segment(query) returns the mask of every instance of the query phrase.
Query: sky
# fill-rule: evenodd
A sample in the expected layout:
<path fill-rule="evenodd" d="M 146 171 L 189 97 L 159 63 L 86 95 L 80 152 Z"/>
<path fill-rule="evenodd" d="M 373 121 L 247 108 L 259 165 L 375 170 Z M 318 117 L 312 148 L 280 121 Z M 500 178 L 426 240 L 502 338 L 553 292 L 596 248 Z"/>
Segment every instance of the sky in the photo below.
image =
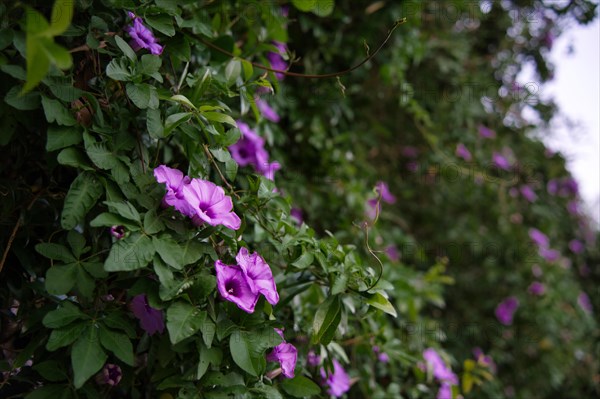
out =
<path fill-rule="evenodd" d="M 598 19 L 586 26 L 574 25 L 562 34 L 554 43 L 551 54 L 551 59 L 555 66 L 555 79 L 542 88 L 540 94 L 542 98 L 553 97 L 560 109 L 560 115 L 554 120 L 549 133 L 545 132 L 542 139 L 546 146 L 561 153 L 567 160 L 567 167 L 579 183 L 581 196 L 588 211 L 594 220 L 593 224 L 600 231 L 600 23 Z M 567 119 L 575 123 L 575 125 L 566 124 Z"/>

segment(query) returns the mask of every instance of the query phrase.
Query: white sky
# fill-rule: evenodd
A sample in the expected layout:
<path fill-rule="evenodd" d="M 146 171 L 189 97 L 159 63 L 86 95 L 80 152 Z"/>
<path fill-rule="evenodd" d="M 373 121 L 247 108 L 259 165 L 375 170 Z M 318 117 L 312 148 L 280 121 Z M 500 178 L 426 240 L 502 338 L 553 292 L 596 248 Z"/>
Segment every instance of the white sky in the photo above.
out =
<path fill-rule="evenodd" d="M 552 97 L 556 101 L 562 116 L 555 118 L 550 134 L 544 131 L 542 139 L 548 147 L 563 154 L 568 161 L 568 169 L 579 182 L 580 192 L 588 212 L 594 219 L 596 228 L 600 230 L 600 24 L 597 18 L 593 23 L 583 27 L 575 24 L 555 41 L 551 54 L 551 59 L 555 66 L 555 79 L 543 87 L 540 94 L 542 98 Z M 576 123 L 575 127 L 568 125 L 564 117 Z M 526 76 L 531 76 L 531 70 L 522 72 Z"/>

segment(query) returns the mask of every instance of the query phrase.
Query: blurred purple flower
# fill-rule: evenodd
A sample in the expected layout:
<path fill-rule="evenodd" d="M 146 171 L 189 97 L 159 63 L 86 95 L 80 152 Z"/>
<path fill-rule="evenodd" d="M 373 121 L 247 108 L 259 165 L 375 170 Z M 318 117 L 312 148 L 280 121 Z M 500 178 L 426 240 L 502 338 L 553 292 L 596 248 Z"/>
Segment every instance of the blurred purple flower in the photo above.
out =
<path fill-rule="evenodd" d="M 559 259 L 560 257 L 560 252 L 554 249 L 546 248 L 540 248 L 538 252 L 540 256 L 544 258 L 547 262 L 553 262 Z"/>
<path fill-rule="evenodd" d="M 380 202 L 377 198 L 367 199 L 367 209 L 366 211 L 368 219 L 373 220 L 374 220 L 381 211 L 381 204 Z"/>
<path fill-rule="evenodd" d="M 568 196 L 569 195 L 577 195 L 579 192 L 579 188 L 578 184 L 576 180 L 572 178 L 568 178 L 562 181 L 561 188 L 563 192 L 564 193 L 560 195 Z"/>
<path fill-rule="evenodd" d="M 281 367 L 282 373 L 286 378 L 294 378 L 294 372 L 297 360 L 297 349 L 292 345 L 283 340 L 283 342 L 274 347 L 272 351 L 268 354 L 266 358 L 268 361 L 279 362 Z M 279 328 L 274 330 L 284 339 L 283 333 Z"/>
<path fill-rule="evenodd" d="M 509 171 L 511 167 L 511 165 L 507 158 L 501 154 L 497 152 L 493 152 L 492 161 L 495 166 L 499 168 L 504 170 Z"/>
<path fill-rule="evenodd" d="M 533 228 L 531 228 L 528 233 L 530 238 L 538 247 L 543 248 L 547 248 L 549 245 L 549 240 L 547 236 L 543 233 L 537 229 Z"/>
<path fill-rule="evenodd" d="M 509 195 L 514 198 L 516 198 L 519 194 L 519 190 L 515 187 L 511 187 L 509 190 Z"/>
<path fill-rule="evenodd" d="M 589 296 L 584 292 L 580 292 L 579 296 L 578 297 L 578 303 L 581 308 L 586 312 L 591 314 L 593 310 L 593 309 Z"/>
<path fill-rule="evenodd" d="M 401 151 L 402 156 L 406 157 L 407 158 L 415 158 L 418 156 L 419 152 L 418 148 L 417 148 L 413 146 L 404 146 Z"/>
<path fill-rule="evenodd" d="M 115 225 L 110 228 L 110 231 L 111 235 L 117 239 L 122 239 L 125 235 L 125 227 L 121 225 Z"/>
<path fill-rule="evenodd" d="M 389 360 L 389 356 L 385 353 L 383 352 L 378 354 L 378 360 L 382 363 L 388 363 L 390 359 Z"/>
<path fill-rule="evenodd" d="M 496 372 L 496 365 L 492 358 L 488 355 L 485 355 L 481 349 L 481 348 L 477 347 L 473 349 L 473 354 L 476 360 L 481 364 L 487 367 L 494 373 Z"/>
<path fill-rule="evenodd" d="M 439 381 L 443 383 L 458 384 L 458 379 L 456 375 L 446 365 L 438 353 L 432 348 L 427 348 L 423 353 L 423 357 L 427 364 L 427 368 L 432 370 L 433 376 Z"/>
<path fill-rule="evenodd" d="M 244 273 L 239 265 L 227 265 L 218 260 L 215 263 L 215 267 L 217 279 L 217 287 L 220 294 L 224 299 L 234 303 L 241 309 L 249 313 L 253 313 L 254 309 L 259 297 L 259 293 L 253 293 Z"/>
<path fill-rule="evenodd" d="M 235 230 L 239 229 L 241 225 L 241 221 L 237 214 L 233 212 L 233 204 L 231 198 L 225 194 L 223 188 L 209 181 L 198 179 L 192 179 L 191 183 L 184 187 L 184 197 L 194 210 L 193 221 L 197 226 L 206 223 L 212 226 L 223 225 L 228 228 Z"/>
<path fill-rule="evenodd" d="M 303 222 L 303 214 L 301 209 L 296 207 L 292 207 L 290 211 L 290 216 L 294 219 L 295 219 L 298 224 L 301 225 Z"/>
<path fill-rule="evenodd" d="M 524 198 L 528 199 L 526 200 L 532 203 L 536 201 L 537 197 L 537 196 L 532 188 L 528 185 L 524 185 L 520 187 L 520 191 Z"/>
<path fill-rule="evenodd" d="M 321 360 L 320 356 L 315 354 L 316 353 L 312 350 L 310 350 L 307 355 L 307 364 L 310 366 L 316 366 L 320 364 Z"/>
<path fill-rule="evenodd" d="M 557 179 L 551 179 L 547 184 L 547 189 L 548 193 L 552 195 L 556 195 L 558 193 L 559 187 L 559 183 Z"/>
<path fill-rule="evenodd" d="M 540 282 L 536 281 L 533 281 L 528 288 L 528 291 L 530 294 L 539 296 L 544 294 L 546 288 L 544 284 Z"/>
<path fill-rule="evenodd" d="M 483 125 L 479 125 L 478 128 L 478 130 L 480 137 L 491 139 L 494 139 L 496 136 L 496 132 L 487 127 Z"/>
<path fill-rule="evenodd" d="M 380 181 L 376 183 L 375 188 L 376 192 L 377 192 L 381 195 L 381 199 L 385 202 L 389 204 L 392 204 L 396 202 L 396 198 L 389 190 L 388 186 L 385 182 L 381 181 Z"/>
<path fill-rule="evenodd" d="M 270 121 L 277 123 L 281 120 L 279 116 L 271 106 L 266 101 L 262 99 L 257 97 L 255 100 L 257 106 L 260 112 L 263 116 L 265 118 Z"/>
<path fill-rule="evenodd" d="M 122 371 L 118 365 L 114 364 L 106 363 L 102 371 L 103 383 L 113 386 L 117 385 L 121 381 L 122 375 Z"/>
<path fill-rule="evenodd" d="M 540 278 L 543 274 L 542 270 L 540 266 L 536 264 L 532 266 L 532 274 L 536 277 Z"/>
<path fill-rule="evenodd" d="M 271 180 L 274 180 L 274 173 L 282 167 L 278 162 L 269 163 L 269 155 L 264 146 L 264 139 L 257 134 L 245 123 L 241 121 L 236 121 L 241 133 L 241 138 L 234 144 L 228 147 L 232 157 L 240 166 L 252 165 L 256 172 L 266 177 Z"/>
<path fill-rule="evenodd" d="M 250 288 L 252 294 L 256 295 L 263 294 L 267 300 L 271 305 L 275 305 L 279 302 L 279 297 L 270 267 L 257 252 L 250 254 L 246 248 L 241 247 L 236 257 L 237 264 L 242 271 L 247 284 Z"/>
<path fill-rule="evenodd" d="M 570 241 L 568 245 L 570 250 L 574 253 L 578 254 L 583 252 L 585 248 L 584 244 L 580 241 L 576 239 L 574 239 Z"/>
<path fill-rule="evenodd" d="M 277 48 L 278 52 L 269 52 L 265 55 L 270 64 L 272 69 L 281 70 L 285 71 L 288 69 L 288 65 L 282 56 L 282 54 L 287 54 L 287 48 L 285 43 L 274 41 L 272 44 Z M 277 79 L 281 80 L 286 76 L 282 73 L 276 71 L 275 75 Z"/>
<path fill-rule="evenodd" d="M 501 302 L 497 306 L 495 310 L 495 314 L 497 318 L 502 324 L 507 325 L 511 325 L 513 320 L 514 312 L 518 309 L 519 305 L 519 301 L 515 296 L 511 296 L 506 298 Z"/>
<path fill-rule="evenodd" d="M 158 183 L 166 183 L 167 192 L 163 200 L 163 204 L 166 206 L 173 206 L 178 211 L 184 215 L 189 217 L 193 217 L 195 213 L 193 208 L 185 197 L 184 191 L 184 187 L 190 184 L 191 179 L 183 174 L 181 171 L 168 167 L 165 165 L 161 165 L 154 169 L 154 175 Z"/>
<path fill-rule="evenodd" d="M 138 51 L 143 48 L 149 50 L 151 54 L 158 55 L 162 54 L 163 50 L 163 46 L 159 45 L 157 40 L 151 31 L 143 23 L 141 18 L 136 16 L 132 12 L 128 12 L 128 16 L 132 19 L 133 24 L 126 27 L 124 29 L 129 35 L 131 39 L 130 44 L 134 51 Z"/>
<path fill-rule="evenodd" d="M 579 206 L 577 201 L 576 200 L 572 200 L 567 203 L 567 210 L 571 215 L 575 215 L 579 214 Z"/>
<path fill-rule="evenodd" d="M 391 261 L 396 262 L 400 259 L 400 254 L 396 246 L 392 245 L 389 245 L 385 250 L 386 253 L 388 257 Z"/>
<path fill-rule="evenodd" d="M 452 392 L 452 385 L 448 383 L 442 383 L 438 392 L 436 399 L 453 399 Z"/>
<path fill-rule="evenodd" d="M 327 376 L 325 371 L 322 367 L 321 372 L 321 376 L 324 380 L 324 382 L 329 388 L 328 390 L 329 394 L 339 398 L 346 392 L 350 389 L 350 378 L 341 365 L 335 358 L 333 361 L 334 371 Z"/>
<path fill-rule="evenodd" d="M 145 294 L 140 294 L 132 298 L 130 304 L 130 308 L 135 317 L 139 319 L 141 328 L 146 331 L 150 336 L 157 332 L 161 335 L 164 331 L 165 326 L 164 321 L 163 312 L 150 306 L 148 302 Z"/>
<path fill-rule="evenodd" d="M 466 161 L 470 161 L 472 158 L 472 156 L 470 152 L 463 143 L 458 143 L 455 152 L 457 156 L 462 158 Z"/>

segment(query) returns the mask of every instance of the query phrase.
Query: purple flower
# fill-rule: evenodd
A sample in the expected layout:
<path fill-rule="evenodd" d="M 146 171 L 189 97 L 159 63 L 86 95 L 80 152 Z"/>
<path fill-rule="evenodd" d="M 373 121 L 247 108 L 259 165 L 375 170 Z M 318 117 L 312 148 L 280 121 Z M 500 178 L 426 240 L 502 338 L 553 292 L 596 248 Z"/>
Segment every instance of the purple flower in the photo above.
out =
<path fill-rule="evenodd" d="M 427 364 L 427 368 L 431 370 L 435 378 L 439 381 L 445 383 L 454 384 L 458 384 L 458 379 L 456 375 L 446 365 L 438 353 L 432 348 L 427 348 L 423 353 L 423 357 Z"/>
<path fill-rule="evenodd" d="M 146 331 L 150 336 L 157 332 L 161 335 L 164 331 L 165 326 L 164 321 L 163 312 L 150 306 L 148 302 L 145 294 L 140 294 L 133 298 L 130 303 L 130 308 L 135 317 L 139 319 L 141 328 Z"/>
<path fill-rule="evenodd" d="M 520 191 L 524 198 L 528 199 L 526 200 L 532 203 L 536 201 L 537 197 L 537 196 L 532 188 L 528 185 L 524 185 L 520 187 Z"/>
<path fill-rule="evenodd" d="M 381 196 L 382 200 L 389 204 L 392 204 L 396 202 L 396 198 L 389 190 L 388 186 L 385 182 L 381 181 L 380 181 L 376 183 L 375 188 L 376 192 L 378 192 Z"/>
<path fill-rule="evenodd" d="M 385 353 L 383 352 L 378 354 L 378 360 L 382 363 L 388 363 L 390 359 L 389 360 L 389 356 Z"/>
<path fill-rule="evenodd" d="M 509 190 L 509 195 L 514 198 L 516 198 L 519 194 L 519 190 L 515 187 L 511 187 Z"/>
<path fill-rule="evenodd" d="M 333 363 L 334 369 L 332 373 L 331 372 L 327 378 L 324 368 L 321 369 L 321 375 L 324 380 L 324 383 L 329 387 L 328 391 L 331 396 L 340 397 L 346 392 L 350 389 L 350 378 L 341 365 L 336 359 L 333 359 Z"/>
<path fill-rule="evenodd" d="M 451 385 L 447 383 L 442 383 L 438 392 L 436 399 L 453 399 L 452 392 L 452 385 Z"/>
<path fill-rule="evenodd" d="M 528 233 L 530 238 L 538 247 L 543 248 L 547 248 L 549 245 L 549 240 L 547 236 L 543 233 L 537 229 L 533 228 L 531 228 Z"/>
<path fill-rule="evenodd" d="M 281 120 L 279 116 L 275 111 L 266 101 L 262 99 L 257 97 L 255 100 L 257 107 L 264 118 L 273 122 L 277 123 Z"/>
<path fill-rule="evenodd" d="M 477 347 L 473 349 L 473 354 L 476 360 L 481 364 L 489 368 L 492 372 L 496 372 L 496 367 L 495 363 L 491 357 L 492 356 L 486 355 L 485 355 L 481 349 L 482 348 Z"/>
<path fill-rule="evenodd" d="M 115 225 L 110 228 L 110 231 L 111 235 L 117 239 L 122 239 L 125 235 L 125 227 L 121 225 Z"/>
<path fill-rule="evenodd" d="M 497 306 L 495 310 L 495 314 L 497 318 L 502 324 L 507 325 L 511 325 L 513 320 L 514 312 L 518 309 L 519 305 L 519 301 L 516 297 L 512 296 L 505 299 L 500 303 Z"/>
<path fill-rule="evenodd" d="M 274 41 L 273 45 L 277 48 L 278 52 L 268 52 L 266 57 L 270 64 L 272 69 L 281 70 L 287 70 L 288 66 L 286 62 L 281 55 L 287 53 L 287 48 L 285 43 Z M 277 79 L 282 80 L 285 75 L 279 72 L 276 72 L 275 75 Z"/>
<path fill-rule="evenodd" d="M 290 215 L 300 226 L 303 222 L 303 214 L 301 209 L 296 207 L 292 207 L 290 211 Z"/>
<path fill-rule="evenodd" d="M 252 294 L 256 295 L 263 294 L 270 304 L 275 305 L 279 302 L 279 297 L 270 267 L 257 252 L 250 254 L 246 248 L 241 247 L 236 257 L 237 264 L 242 271 L 248 286 L 250 287 Z"/>
<path fill-rule="evenodd" d="M 415 158 L 418 156 L 419 152 L 418 148 L 417 148 L 413 146 L 404 146 L 401 151 L 402 156 L 409 158 Z"/>
<path fill-rule="evenodd" d="M 542 270 L 538 264 L 532 266 L 532 274 L 536 277 L 540 278 L 543 274 Z"/>
<path fill-rule="evenodd" d="M 553 262 L 559 259 L 560 257 L 560 252 L 556 250 L 548 248 L 540 248 L 538 252 L 540 256 L 544 258 L 547 262 Z"/>
<path fill-rule="evenodd" d="M 316 366 L 320 364 L 321 360 L 320 356 L 315 354 L 316 353 L 312 350 L 310 350 L 307 355 L 307 364 L 310 366 Z"/>
<path fill-rule="evenodd" d="M 578 254 L 583 252 L 585 247 L 584 248 L 584 244 L 580 241 L 576 239 L 574 239 L 570 241 L 568 245 L 570 250 L 574 253 Z"/>
<path fill-rule="evenodd" d="M 578 184 L 576 180 L 572 178 L 568 178 L 562 182 L 562 187 L 561 187 L 564 194 L 564 196 L 573 195 L 577 195 L 579 192 L 579 188 Z"/>
<path fill-rule="evenodd" d="M 223 264 L 220 260 L 216 260 L 215 265 L 217 280 L 217 287 L 221 296 L 225 299 L 236 304 L 241 309 L 249 313 L 253 313 L 254 309 L 259 297 L 259 293 L 253 293 L 244 273 L 238 265 L 229 265 Z"/>
<path fill-rule="evenodd" d="M 478 128 L 478 130 L 480 137 L 491 139 L 493 139 L 496 137 L 496 133 L 494 131 L 487 127 L 483 125 L 479 125 Z"/>
<path fill-rule="evenodd" d="M 501 154 L 497 152 L 493 152 L 492 161 L 495 166 L 499 168 L 504 170 L 509 171 L 511 167 L 511 165 L 507 158 Z"/>
<path fill-rule="evenodd" d="M 472 158 L 472 156 L 470 152 L 463 143 L 458 143 L 456 148 L 456 152 L 455 152 L 457 156 L 462 158 L 466 161 L 470 161 Z"/>
<path fill-rule="evenodd" d="M 243 166 L 252 165 L 256 172 L 272 180 L 274 179 L 274 173 L 281 168 L 280 164 L 276 162 L 269 163 L 269 155 L 264 147 L 264 139 L 257 134 L 245 123 L 241 121 L 237 121 L 238 126 L 241 133 L 241 138 L 234 144 L 228 147 L 233 159 L 237 162 L 239 166 Z"/>
<path fill-rule="evenodd" d="M 589 296 L 584 292 L 580 292 L 579 296 L 578 297 L 578 303 L 581 308 L 586 312 L 591 314 L 593 309 Z"/>
<path fill-rule="evenodd" d="M 154 175 L 158 183 L 166 183 L 167 192 L 163 200 L 163 204 L 167 206 L 173 206 L 178 211 L 184 215 L 189 217 L 193 217 L 195 213 L 193 208 L 185 197 L 184 188 L 190 184 L 191 179 L 183 174 L 181 171 L 162 165 L 161 165 L 154 169 Z"/>
<path fill-rule="evenodd" d="M 371 198 L 373 199 L 368 199 L 366 203 L 367 205 L 367 209 L 366 213 L 369 220 L 374 220 L 381 211 L 381 206 L 380 201 L 376 198 Z"/>
<path fill-rule="evenodd" d="M 120 381 L 122 377 L 122 371 L 118 365 L 114 364 L 107 363 L 104 367 L 102 371 L 103 381 L 106 384 L 113 386 L 117 385 Z"/>
<path fill-rule="evenodd" d="M 133 24 L 124 28 L 131 38 L 130 44 L 134 51 L 137 51 L 143 48 L 148 49 L 151 54 L 158 55 L 162 54 L 163 48 L 158 42 L 151 31 L 143 23 L 141 18 L 136 16 L 132 12 L 128 12 L 129 17 L 133 20 Z"/>
<path fill-rule="evenodd" d="M 551 179 L 547 184 L 547 189 L 548 193 L 552 195 L 556 195 L 558 193 L 559 187 L 559 183 L 557 179 Z"/>
<path fill-rule="evenodd" d="M 567 211 L 572 215 L 577 215 L 579 212 L 579 206 L 577 201 L 576 200 L 572 200 L 567 203 Z"/>
<path fill-rule="evenodd" d="M 196 225 L 200 225 L 204 223 L 214 226 L 221 224 L 228 228 L 235 230 L 239 229 L 241 224 L 241 220 L 233 211 L 233 204 L 231 198 L 225 194 L 223 188 L 218 186 L 211 182 L 199 179 L 193 179 L 189 184 L 184 187 L 184 197 L 194 210 L 193 221 Z"/>
<path fill-rule="evenodd" d="M 400 254 L 398 250 L 395 245 L 390 245 L 385 249 L 386 255 L 387 253 L 388 258 L 394 262 L 397 262 L 400 258 Z"/>
<path fill-rule="evenodd" d="M 528 292 L 533 295 L 542 296 L 545 292 L 545 285 L 542 283 L 537 281 L 533 281 L 528 288 Z"/>
<path fill-rule="evenodd" d="M 288 343 L 285 340 L 281 343 L 272 349 L 274 350 L 268 354 L 266 358 L 269 361 L 275 361 L 279 362 L 282 370 L 283 375 L 288 378 L 294 378 L 294 370 L 296 365 L 297 359 L 297 349 L 293 345 Z M 283 332 L 279 329 L 274 329 L 281 337 L 283 340 Z"/>

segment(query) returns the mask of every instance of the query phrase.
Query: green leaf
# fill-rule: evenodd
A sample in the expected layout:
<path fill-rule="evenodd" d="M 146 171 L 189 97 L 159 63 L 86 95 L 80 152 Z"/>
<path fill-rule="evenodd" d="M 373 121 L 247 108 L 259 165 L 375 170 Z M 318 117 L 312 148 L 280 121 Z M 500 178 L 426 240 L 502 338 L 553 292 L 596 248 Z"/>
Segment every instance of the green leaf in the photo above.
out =
<path fill-rule="evenodd" d="M 81 333 L 85 330 L 87 324 L 82 322 L 57 329 L 53 329 L 49 337 L 48 341 L 46 345 L 46 349 L 51 352 L 63 347 L 67 346 L 73 343 L 76 339 L 80 337 Z"/>
<path fill-rule="evenodd" d="M 258 371 L 259 367 L 256 363 L 256 359 L 253 357 L 250 344 L 247 339 L 246 333 L 236 330 L 230 335 L 230 352 L 235 363 L 242 369 L 251 375 L 257 377 L 259 372 Z"/>
<path fill-rule="evenodd" d="M 131 203 L 127 201 L 118 202 L 114 201 L 104 201 L 104 205 L 105 204 L 110 208 L 112 208 L 111 211 L 115 211 L 121 216 L 129 220 L 134 221 L 141 224 L 141 217 L 139 213 L 135 207 Z"/>
<path fill-rule="evenodd" d="M 50 39 L 37 35 L 41 32 L 48 30 L 49 26 L 44 16 L 36 10 L 28 7 L 26 10 L 26 50 L 27 80 L 23 88 L 22 93 L 26 93 L 38 85 L 48 72 L 50 65 L 50 61 L 46 53 L 43 49 L 43 41 L 47 42 Z"/>
<path fill-rule="evenodd" d="M 117 81 L 126 81 L 130 80 L 131 76 L 132 76 L 127 63 L 126 59 L 120 58 L 122 59 L 113 59 L 108 65 L 106 69 L 106 75 L 110 78 Z"/>
<path fill-rule="evenodd" d="M 304 251 L 301 256 L 293 262 L 292 261 L 291 265 L 294 266 L 299 269 L 304 269 L 312 265 L 314 259 L 314 255 L 310 252 L 308 251 Z"/>
<path fill-rule="evenodd" d="M 103 192 L 102 185 L 93 174 L 87 172 L 83 172 L 73 181 L 67 194 L 64 203 L 61 219 L 61 224 L 64 229 L 69 230 L 75 228 L 78 224 L 82 223 L 86 216 Z"/>
<path fill-rule="evenodd" d="M 153 257 L 155 252 L 155 249 L 150 238 L 137 232 L 133 232 L 131 235 L 114 243 L 106 260 L 104 265 L 104 269 L 109 272 L 122 271 L 130 271 L 140 269 L 146 267 Z"/>
<path fill-rule="evenodd" d="M 62 384 L 50 384 L 42 386 L 28 394 L 23 398 L 28 399 L 66 399 L 72 397 L 70 389 L 66 385 Z"/>
<path fill-rule="evenodd" d="M 320 343 L 326 345 L 330 343 L 334 336 L 341 319 L 341 306 L 339 296 L 335 295 L 328 298 L 319 306 L 315 315 L 312 328 L 312 343 L 316 344 Z"/>
<path fill-rule="evenodd" d="M 203 112 L 201 115 L 207 119 L 207 120 L 215 122 L 228 124 L 232 126 L 233 127 L 237 127 L 237 125 L 234 119 L 228 115 L 222 113 L 216 112 Z"/>
<path fill-rule="evenodd" d="M 114 36 L 116 44 L 126 57 L 130 59 L 132 61 L 136 61 L 137 57 L 135 52 L 134 51 L 125 40 L 123 40 L 120 36 L 116 35 Z"/>
<path fill-rule="evenodd" d="M 52 10 L 49 29 L 47 31 L 48 34 L 52 36 L 56 36 L 60 35 L 66 31 L 70 24 L 73 16 L 74 6 L 75 3 L 71 0 L 55 0 Z"/>
<path fill-rule="evenodd" d="M 248 61 L 243 59 L 241 59 L 242 66 L 244 74 L 244 80 L 246 81 L 250 79 L 252 77 L 253 73 L 253 68 L 252 64 Z"/>
<path fill-rule="evenodd" d="M 144 229 L 145 234 L 155 234 L 161 231 L 165 228 L 164 224 L 158 216 L 155 210 L 149 210 L 144 216 L 144 224 L 143 222 Z"/>
<path fill-rule="evenodd" d="M 53 295 L 63 295 L 69 292 L 75 284 L 77 280 L 78 267 L 77 263 L 71 263 L 66 265 L 56 265 L 49 268 L 46 273 L 45 287 L 48 292 Z"/>
<path fill-rule="evenodd" d="M 74 376 L 74 385 L 76 389 L 81 388 L 86 381 L 93 375 L 99 371 L 106 362 L 107 356 L 100 344 L 98 337 L 98 328 L 89 325 L 81 337 L 77 340 L 73 346 L 71 353 L 71 360 Z"/>
<path fill-rule="evenodd" d="M 71 55 L 68 50 L 50 40 L 42 40 L 40 46 L 41 51 L 43 51 L 45 55 L 51 63 L 55 65 L 61 69 L 69 69 L 72 65 L 72 59 Z"/>
<path fill-rule="evenodd" d="M 159 254 L 164 261 L 171 266 L 179 270 L 183 268 L 186 265 L 191 264 L 199 260 L 201 256 L 207 253 L 207 245 L 209 244 L 199 242 L 193 239 L 183 243 L 178 243 L 168 236 L 153 237 L 153 244 Z"/>
<path fill-rule="evenodd" d="M 297 375 L 292 379 L 286 379 L 282 381 L 281 386 L 285 392 L 292 396 L 299 398 L 308 397 L 312 397 L 320 394 L 321 390 L 318 385 L 308 378 L 301 375 Z"/>
<path fill-rule="evenodd" d="M 113 169 L 118 161 L 113 153 L 108 148 L 107 144 L 103 143 L 87 142 L 85 146 L 86 148 L 86 152 L 91 161 L 99 168 L 105 170 Z"/>
<path fill-rule="evenodd" d="M 93 170 L 93 168 L 87 157 L 78 149 L 74 147 L 63 148 L 57 157 L 58 164 L 70 166 L 77 168 L 81 168 L 85 170 Z"/>
<path fill-rule="evenodd" d="M 63 245 L 52 243 L 40 243 L 35 246 L 36 251 L 42 255 L 50 259 L 62 261 L 68 263 L 77 261 L 68 248 Z"/>
<path fill-rule="evenodd" d="M 99 215 L 90 222 L 90 226 L 95 227 L 109 227 L 121 225 L 125 227 L 129 230 L 139 231 L 139 227 L 137 224 L 133 223 L 129 220 L 122 217 L 122 216 L 109 213 L 102 213 Z"/>
<path fill-rule="evenodd" d="M 62 127 L 52 125 L 48 127 L 47 136 L 46 151 L 53 151 L 74 145 L 79 144 L 82 140 L 82 135 L 78 128 L 70 127 Z"/>
<path fill-rule="evenodd" d="M 21 86 L 13 86 L 7 93 L 4 98 L 5 102 L 16 109 L 24 111 L 37 109 L 40 104 L 40 94 L 37 92 L 30 92 L 22 94 Z"/>
<path fill-rule="evenodd" d="M 193 335 L 201 329 L 206 318 L 206 311 L 201 311 L 196 307 L 184 302 L 174 302 L 167 310 L 167 328 L 169 332 L 169 336 L 172 344 L 175 344 Z"/>
<path fill-rule="evenodd" d="M 63 369 L 62 364 L 57 361 L 49 360 L 34 364 L 32 368 L 38 373 L 46 380 L 55 382 L 58 381 L 63 381 L 68 379 L 67 375 Z"/>
<path fill-rule="evenodd" d="M 146 127 L 151 137 L 155 139 L 160 139 L 166 137 L 163 126 L 161 118 L 161 114 L 159 109 L 147 109 L 146 114 Z"/>
<path fill-rule="evenodd" d="M 235 363 L 246 372 L 254 376 L 262 374 L 266 366 L 265 353 L 268 348 L 276 346 L 282 342 L 281 337 L 272 328 L 268 327 L 260 331 L 251 331 L 245 332 L 236 329 L 230 336 L 230 352 Z"/>
<path fill-rule="evenodd" d="M 57 124 L 65 126 L 72 126 L 77 123 L 76 119 L 71 115 L 70 111 L 66 109 L 60 101 L 52 99 L 42 96 L 42 104 L 47 121 L 50 123 L 56 122 Z"/>
<path fill-rule="evenodd" d="M 159 71 L 162 64 L 162 58 L 156 55 L 146 54 L 142 55 L 140 64 L 138 66 L 138 72 L 145 75 L 150 76 Z"/>
<path fill-rule="evenodd" d="M 135 338 L 137 335 L 131 319 L 127 317 L 124 317 L 121 313 L 111 312 L 102 320 L 106 326 L 112 329 L 116 329 L 124 331 L 130 338 Z"/>
<path fill-rule="evenodd" d="M 160 32 L 170 37 L 175 35 L 175 30 L 173 26 L 173 20 L 171 16 L 165 15 L 146 15 L 145 21 L 146 21 L 148 25 Z"/>
<path fill-rule="evenodd" d="M 70 246 L 75 257 L 79 258 L 83 254 L 86 242 L 84 236 L 75 230 L 70 230 L 67 236 L 67 240 Z"/>
<path fill-rule="evenodd" d="M 134 356 L 133 347 L 127 335 L 119 332 L 113 331 L 107 328 L 100 327 L 99 332 L 99 336 L 102 346 L 113 353 L 118 358 L 128 365 L 133 366 L 134 364 Z"/>
<path fill-rule="evenodd" d="M 242 67 L 240 61 L 236 59 L 230 60 L 225 69 L 225 78 L 228 86 L 230 86 L 235 83 L 235 82 L 241 74 Z"/>
<path fill-rule="evenodd" d="M 198 345 L 199 357 L 199 361 L 195 377 L 196 379 L 200 379 L 206 372 L 210 364 L 216 365 L 220 365 L 222 358 L 222 351 L 218 348 L 207 348 L 204 344 L 200 343 Z"/>
<path fill-rule="evenodd" d="M 166 137 L 178 126 L 183 123 L 188 121 L 194 114 L 187 112 L 183 112 L 185 113 L 180 113 L 172 114 L 168 116 L 165 122 L 165 128 L 163 134 Z"/>
<path fill-rule="evenodd" d="M 366 296 L 365 302 L 372 306 L 385 312 L 389 314 L 394 317 L 397 317 L 397 313 L 395 309 L 388 299 L 378 292 L 372 295 Z"/>
<path fill-rule="evenodd" d="M 346 291 L 347 287 L 348 279 L 348 275 L 346 274 L 337 275 L 332 286 L 331 290 L 331 294 L 334 295 L 340 294 Z"/>
<path fill-rule="evenodd" d="M 149 108 L 152 109 L 157 109 L 159 105 L 159 100 L 157 92 L 155 87 L 151 85 L 144 83 L 136 84 L 128 83 L 126 87 L 126 91 L 128 96 L 131 100 L 138 108 L 143 109 Z"/>
<path fill-rule="evenodd" d="M 65 326 L 76 320 L 81 319 L 86 319 L 88 316 L 81 312 L 79 308 L 68 300 L 60 302 L 58 308 L 54 310 L 47 313 L 43 319 L 42 322 L 46 327 L 51 328 L 57 328 Z"/>

